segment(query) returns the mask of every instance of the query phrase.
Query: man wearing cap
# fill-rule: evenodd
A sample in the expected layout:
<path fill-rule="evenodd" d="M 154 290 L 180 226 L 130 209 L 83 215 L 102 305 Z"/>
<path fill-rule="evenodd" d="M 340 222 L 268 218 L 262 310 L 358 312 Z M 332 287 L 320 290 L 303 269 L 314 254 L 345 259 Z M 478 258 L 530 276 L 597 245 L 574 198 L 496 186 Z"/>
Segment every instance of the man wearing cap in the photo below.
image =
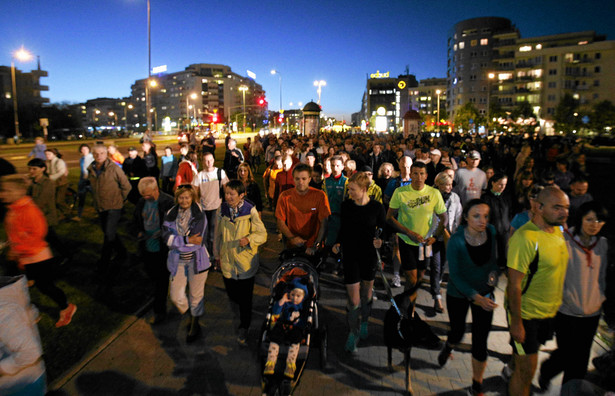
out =
<path fill-rule="evenodd" d="M 455 184 L 454 190 L 460 197 L 463 206 L 464 204 L 472 199 L 479 198 L 481 197 L 482 193 L 487 187 L 487 180 L 485 172 L 478 168 L 481 158 L 480 153 L 475 150 L 471 150 L 466 158 L 467 164 L 466 168 L 460 168 L 456 171 L 454 180 Z"/>
<path fill-rule="evenodd" d="M 136 148 L 132 146 L 128 150 L 129 157 L 125 159 L 122 168 L 126 176 L 130 182 L 132 188 L 128 196 L 128 200 L 132 203 L 136 205 L 140 198 L 141 198 L 138 189 L 138 184 L 141 178 L 147 176 L 147 168 L 144 160 L 139 156 Z"/>
<path fill-rule="evenodd" d="M 435 178 L 437 174 L 446 169 L 445 165 L 440 162 L 442 155 L 441 150 L 434 148 L 429 151 L 429 157 L 431 161 L 427 165 L 427 170 L 428 176 L 426 182 L 426 184 L 430 186 L 434 186 Z"/>

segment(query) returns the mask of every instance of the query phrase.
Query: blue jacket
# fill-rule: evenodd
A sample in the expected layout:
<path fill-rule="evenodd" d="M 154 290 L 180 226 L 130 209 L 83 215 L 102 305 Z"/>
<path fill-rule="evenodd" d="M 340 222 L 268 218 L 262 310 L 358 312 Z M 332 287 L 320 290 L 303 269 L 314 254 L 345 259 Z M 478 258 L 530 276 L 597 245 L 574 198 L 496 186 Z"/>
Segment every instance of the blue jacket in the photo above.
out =
<path fill-rule="evenodd" d="M 195 252 L 196 258 L 194 265 L 194 273 L 200 273 L 208 270 L 211 266 L 206 248 L 204 244 L 206 240 L 207 220 L 204 214 L 197 203 L 192 203 L 191 210 L 191 218 L 189 224 L 189 235 L 179 235 L 177 228 L 176 221 L 179 209 L 179 205 L 176 205 L 168 211 L 165 217 L 162 228 L 163 236 L 163 240 L 169 248 L 167 263 L 167 267 L 172 276 L 175 276 L 178 266 L 180 253 Z M 188 244 L 186 236 L 200 234 L 203 239 L 200 245 Z"/>
<path fill-rule="evenodd" d="M 447 294 L 459 298 L 466 298 L 471 300 L 477 294 L 484 295 L 491 291 L 488 285 L 489 274 L 494 271 L 498 272 L 497 255 L 496 251 L 495 228 L 489 223 L 487 230 L 488 234 L 491 239 L 491 254 L 488 262 L 481 266 L 477 266 L 472 260 L 467 249 L 464 235 L 465 225 L 460 226 L 455 234 L 451 236 L 446 251 L 449 268 L 450 277 L 447 289 Z"/>

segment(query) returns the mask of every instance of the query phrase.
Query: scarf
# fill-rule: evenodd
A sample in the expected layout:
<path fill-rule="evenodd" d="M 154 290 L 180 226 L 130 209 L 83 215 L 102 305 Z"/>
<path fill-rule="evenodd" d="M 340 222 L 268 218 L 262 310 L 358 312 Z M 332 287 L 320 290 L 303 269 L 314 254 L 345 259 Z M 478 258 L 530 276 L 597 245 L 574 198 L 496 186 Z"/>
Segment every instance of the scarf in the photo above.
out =
<path fill-rule="evenodd" d="M 239 215 L 239 213 L 244 204 L 244 200 L 241 200 L 235 208 L 229 206 L 229 216 L 231 221 L 234 222 L 234 221 Z"/>
<path fill-rule="evenodd" d="M 184 236 L 188 235 L 190 231 L 189 228 L 189 224 L 191 217 L 191 208 L 183 209 L 181 207 L 178 209 L 178 213 L 176 221 L 178 232 L 178 234 Z"/>
<path fill-rule="evenodd" d="M 570 232 L 567 228 L 565 231 L 570 237 L 573 242 L 585 253 L 587 261 L 587 265 L 589 268 L 593 268 L 592 263 L 592 252 L 599 240 L 597 237 L 593 244 L 589 245 L 591 246 L 586 247 L 578 240 Z"/>

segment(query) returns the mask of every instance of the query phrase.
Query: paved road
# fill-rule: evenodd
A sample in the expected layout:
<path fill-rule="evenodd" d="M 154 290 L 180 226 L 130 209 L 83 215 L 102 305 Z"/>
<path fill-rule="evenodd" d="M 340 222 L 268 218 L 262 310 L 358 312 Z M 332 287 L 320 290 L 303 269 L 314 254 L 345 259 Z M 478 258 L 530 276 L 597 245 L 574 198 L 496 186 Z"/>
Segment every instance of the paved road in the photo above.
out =
<path fill-rule="evenodd" d="M 238 347 L 234 330 L 238 326 L 237 316 L 228 302 L 220 273 L 211 273 L 206 286 L 206 309 L 203 319 L 204 337 L 190 346 L 185 343 L 187 318 L 175 313 L 166 324 L 153 328 L 146 323 L 151 311 L 140 317 L 131 317 L 121 329 L 100 348 L 51 386 L 60 395 L 260 395 L 260 367 L 257 354 L 257 341 L 269 294 L 270 276 L 277 264 L 277 254 L 282 247 L 274 232 L 272 212 L 264 211 L 264 219 L 269 231 L 269 238 L 262 250 L 262 265 L 256 279 L 253 325 L 249 335 L 249 347 Z M 321 277 L 322 297 L 320 301 L 322 320 L 329 328 L 328 366 L 321 372 L 318 362 L 318 349 L 313 349 L 295 395 L 396 395 L 403 392 L 404 378 L 401 353 L 394 351 L 395 370 L 391 373 L 386 366 L 386 350 L 383 346 L 382 334 L 382 319 L 389 306 L 382 291 L 378 292 L 380 299 L 375 302 L 368 341 L 360 343 L 359 352 L 351 356 L 343 350 L 346 335 L 345 314 L 345 294 L 339 279 L 325 273 Z M 414 347 L 412 358 L 412 378 L 415 395 L 460 395 L 471 382 L 471 358 L 467 344 L 463 351 L 454 353 L 454 358 L 441 370 L 436 363 L 437 351 Z M 486 395 L 504 394 L 505 384 L 499 374 L 510 353 L 503 308 L 495 312 L 493 331 L 489 339 L 489 357 L 485 378 Z M 426 289 L 419 291 L 418 311 L 433 327 L 443 337 L 448 328 L 446 315 L 436 315 L 431 308 L 432 301 Z M 502 302 L 503 278 L 496 293 L 497 300 Z M 559 386 L 553 386 L 549 395 L 559 394 Z M 543 349 L 547 352 L 555 347 L 550 343 Z M 601 348 L 595 344 L 595 351 L 601 352 Z M 541 352 L 541 361 L 546 357 L 545 352 Z M 467 334 L 462 342 L 469 343 Z M 554 383 L 562 380 L 559 376 Z"/>

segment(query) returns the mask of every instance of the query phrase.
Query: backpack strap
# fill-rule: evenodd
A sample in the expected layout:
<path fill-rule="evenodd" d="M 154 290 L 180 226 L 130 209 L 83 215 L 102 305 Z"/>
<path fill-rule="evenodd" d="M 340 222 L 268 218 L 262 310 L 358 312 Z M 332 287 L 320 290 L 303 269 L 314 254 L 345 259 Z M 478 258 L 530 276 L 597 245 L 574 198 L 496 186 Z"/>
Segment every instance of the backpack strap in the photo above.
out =
<path fill-rule="evenodd" d="M 536 253 L 534 258 L 530 263 L 529 267 L 529 271 L 527 281 L 522 291 L 522 295 L 526 293 L 534 276 L 538 269 L 539 254 L 538 247 L 538 243 L 536 243 L 535 249 L 535 253 Z"/>
<path fill-rule="evenodd" d="M 217 169 L 217 174 L 219 185 L 219 194 L 220 198 L 224 198 L 221 181 L 222 169 L 220 168 Z"/>

